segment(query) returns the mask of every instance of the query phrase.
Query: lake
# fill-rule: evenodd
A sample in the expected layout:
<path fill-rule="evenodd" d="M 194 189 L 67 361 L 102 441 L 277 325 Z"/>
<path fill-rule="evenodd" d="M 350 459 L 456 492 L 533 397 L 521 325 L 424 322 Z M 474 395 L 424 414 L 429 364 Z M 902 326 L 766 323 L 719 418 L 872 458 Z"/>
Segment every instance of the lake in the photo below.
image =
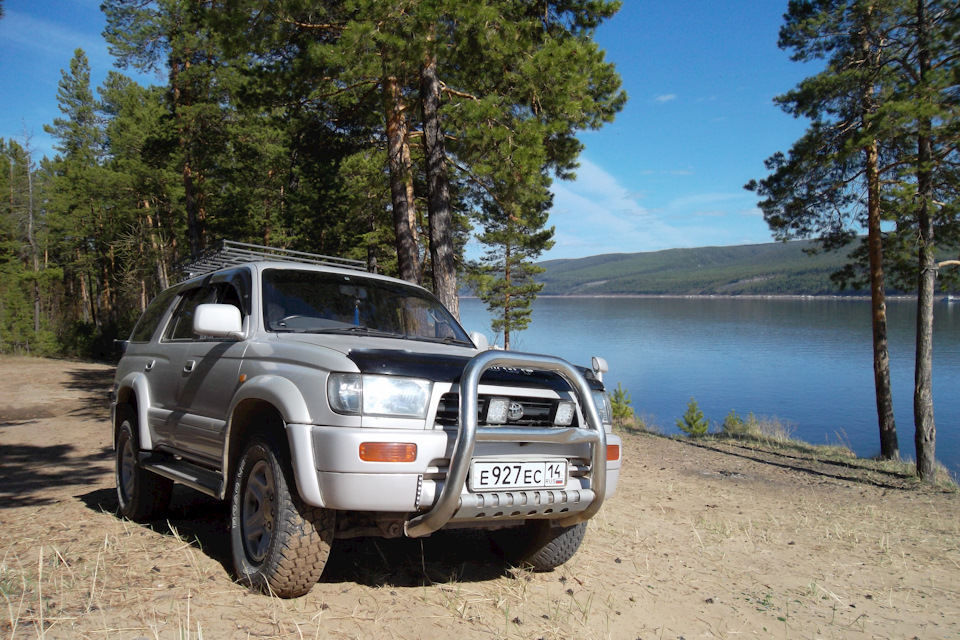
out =
<path fill-rule="evenodd" d="M 512 337 L 514 350 L 557 355 L 573 363 L 588 366 L 593 355 L 604 357 L 611 368 L 604 378 L 609 390 L 619 383 L 631 394 L 633 408 L 666 433 L 680 433 L 675 425 L 693 396 L 710 422 L 720 423 L 732 409 L 741 415 L 773 416 L 793 426 L 793 437 L 815 444 L 844 444 L 863 458 L 880 453 L 873 376 L 869 299 L 637 298 L 543 298 L 535 301 L 531 328 Z M 935 310 L 933 395 L 937 431 L 936 456 L 955 476 L 960 475 L 960 303 L 937 302 Z M 888 328 L 895 416 L 901 455 L 914 459 L 913 389 L 916 304 L 911 300 L 888 300 Z M 479 299 L 461 299 L 461 321 L 468 330 L 482 331 L 492 340 L 487 309 Z"/>

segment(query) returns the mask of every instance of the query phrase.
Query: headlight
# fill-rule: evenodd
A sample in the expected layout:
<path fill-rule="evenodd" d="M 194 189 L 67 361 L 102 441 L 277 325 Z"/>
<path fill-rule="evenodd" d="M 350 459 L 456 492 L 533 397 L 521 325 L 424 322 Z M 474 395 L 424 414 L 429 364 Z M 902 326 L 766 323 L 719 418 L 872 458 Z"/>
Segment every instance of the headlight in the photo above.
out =
<path fill-rule="evenodd" d="M 608 425 L 612 424 L 612 406 L 606 393 L 602 391 L 592 391 L 593 399 L 602 423 Z"/>
<path fill-rule="evenodd" d="M 328 400 L 332 409 L 336 412 L 346 414 L 418 418 L 422 419 L 426 417 L 433 383 L 426 380 L 411 378 L 343 373 L 332 373 L 329 377 L 327 385 Z"/>

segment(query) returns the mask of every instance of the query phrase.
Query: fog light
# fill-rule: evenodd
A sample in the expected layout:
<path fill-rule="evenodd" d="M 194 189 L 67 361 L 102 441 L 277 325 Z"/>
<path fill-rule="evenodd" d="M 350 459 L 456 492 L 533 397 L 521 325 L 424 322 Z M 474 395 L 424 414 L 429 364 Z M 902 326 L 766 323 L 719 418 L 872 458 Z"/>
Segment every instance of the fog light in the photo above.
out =
<path fill-rule="evenodd" d="M 361 460 L 369 462 L 414 462 L 417 457 L 417 445 L 412 443 L 371 442 L 360 443 L 359 450 L 359 456 Z"/>
<path fill-rule="evenodd" d="M 506 398 L 491 398 L 488 402 L 485 421 L 488 424 L 505 424 L 507 421 L 510 401 Z"/>
<path fill-rule="evenodd" d="M 615 461 L 620 459 L 620 445 L 607 445 L 606 449 L 607 451 L 607 461 Z"/>
<path fill-rule="evenodd" d="M 556 413 L 553 422 L 556 426 L 569 426 L 573 423 L 573 419 L 575 414 L 575 405 L 571 402 L 560 402 L 557 407 Z"/>

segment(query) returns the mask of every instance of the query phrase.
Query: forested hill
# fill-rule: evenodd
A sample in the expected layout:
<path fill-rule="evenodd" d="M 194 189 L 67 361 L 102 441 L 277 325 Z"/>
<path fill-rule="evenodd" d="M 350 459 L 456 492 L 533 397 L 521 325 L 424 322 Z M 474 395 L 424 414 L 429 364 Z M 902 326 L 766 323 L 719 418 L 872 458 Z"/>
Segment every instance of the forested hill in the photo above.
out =
<path fill-rule="evenodd" d="M 539 264 L 547 270 L 537 279 L 546 285 L 540 295 L 625 295 L 634 294 L 667 295 L 812 295 L 856 293 L 852 290 L 842 291 L 830 280 L 830 275 L 846 263 L 846 252 L 809 255 L 803 251 L 814 246 L 810 241 L 725 247 L 710 247 L 627 254 L 608 254 L 579 259 L 551 260 Z"/>

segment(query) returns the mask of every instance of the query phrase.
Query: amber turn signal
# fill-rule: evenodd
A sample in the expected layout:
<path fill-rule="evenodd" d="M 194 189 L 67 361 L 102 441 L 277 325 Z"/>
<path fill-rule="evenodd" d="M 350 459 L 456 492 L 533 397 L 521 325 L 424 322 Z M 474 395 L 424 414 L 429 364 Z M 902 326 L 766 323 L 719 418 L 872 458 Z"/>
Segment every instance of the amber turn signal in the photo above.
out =
<path fill-rule="evenodd" d="M 417 445 L 413 443 L 368 442 L 359 444 L 359 456 L 361 460 L 369 462 L 414 462 L 417 457 Z"/>
<path fill-rule="evenodd" d="M 614 461 L 619 460 L 620 456 L 620 445 L 607 445 L 606 449 L 607 451 L 607 461 Z"/>

